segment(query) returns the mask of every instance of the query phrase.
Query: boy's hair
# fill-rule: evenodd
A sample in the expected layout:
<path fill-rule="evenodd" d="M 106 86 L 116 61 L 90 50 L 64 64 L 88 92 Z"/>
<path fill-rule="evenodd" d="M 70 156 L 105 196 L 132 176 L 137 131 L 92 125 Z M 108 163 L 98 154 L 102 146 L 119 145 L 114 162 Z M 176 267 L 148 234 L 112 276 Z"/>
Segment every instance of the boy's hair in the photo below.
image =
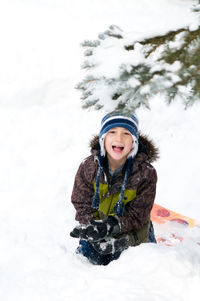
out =
<path fill-rule="evenodd" d="M 101 154 L 104 158 L 106 151 L 105 153 L 104 141 L 105 137 L 109 130 L 116 127 L 122 127 L 128 130 L 131 134 L 133 138 L 133 144 L 134 146 L 131 152 L 129 153 L 128 158 L 134 158 L 137 153 L 138 149 L 138 121 L 137 117 L 133 112 L 132 114 L 128 113 L 124 113 L 120 111 L 113 111 L 113 112 L 106 114 L 103 118 L 101 122 L 101 128 L 99 138 L 100 148 Z"/>

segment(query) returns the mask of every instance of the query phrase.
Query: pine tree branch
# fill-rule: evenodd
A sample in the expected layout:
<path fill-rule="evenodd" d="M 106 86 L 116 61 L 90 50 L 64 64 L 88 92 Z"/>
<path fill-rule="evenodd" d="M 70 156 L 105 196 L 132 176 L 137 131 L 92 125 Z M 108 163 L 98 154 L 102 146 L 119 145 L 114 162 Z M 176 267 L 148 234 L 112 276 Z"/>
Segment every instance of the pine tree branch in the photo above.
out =
<path fill-rule="evenodd" d="M 200 25 L 196 30 L 190 31 L 189 28 L 182 28 L 169 32 L 165 34 L 134 42 L 134 44 L 126 45 L 126 36 L 121 29 L 114 25 L 109 27 L 109 30 L 100 35 L 98 41 L 87 41 L 82 45 L 87 48 L 85 54 L 86 59 L 82 67 L 87 68 L 88 75 L 85 78 L 76 88 L 82 90 L 82 98 L 84 101 L 83 107 L 87 108 L 92 106 L 96 109 L 102 108 L 107 100 L 113 104 L 113 109 L 121 108 L 128 110 L 136 110 L 141 104 L 149 108 L 148 100 L 154 95 L 158 93 L 165 94 L 169 103 L 178 95 L 182 98 L 186 106 L 193 103 L 200 98 Z M 103 58 L 107 54 L 107 49 L 113 48 L 111 52 L 113 54 L 115 50 L 118 46 L 121 52 L 123 44 L 124 52 L 131 51 L 130 59 L 124 64 L 122 60 L 116 61 L 117 66 L 115 75 L 109 77 L 106 72 L 103 72 L 104 68 L 100 68 L 99 74 L 99 57 Z M 108 71 L 109 65 L 105 65 L 105 70 Z M 126 52 L 125 57 L 129 57 Z M 137 58 L 139 62 L 136 66 Z M 113 62 L 113 56 L 110 61 Z M 111 71 L 113 66 L 111 63 Z M 107 57 L 106 62 L 109 62 Z"/>
<path fill-rule="evenodd" d="M 173 40 L 176 35 L 182 32 L 184 32 L 188 29 L 182 28 L 175 31 L 171 31 L 164 35 L 162 35 L 146 39 L 142 41 L 138 41 L 134 42 L 134 44 L 130 45 L 126 45 L 125 48 L 128 51 L 134 50 L 134 49 L 135 43 L 139 43 L 143 45 L 151 45 L 153 46 L 151 50 L 148 53 L 147 51 L 146 57 L 147 57 L 160 46 L 164 44 L 168 41 Z"/>

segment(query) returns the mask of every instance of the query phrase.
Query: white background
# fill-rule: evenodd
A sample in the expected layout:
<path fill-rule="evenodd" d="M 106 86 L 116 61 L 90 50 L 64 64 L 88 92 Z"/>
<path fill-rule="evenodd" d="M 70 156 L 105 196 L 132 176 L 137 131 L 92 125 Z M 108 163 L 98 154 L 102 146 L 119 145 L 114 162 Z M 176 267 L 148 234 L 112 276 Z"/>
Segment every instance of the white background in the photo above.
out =
<path fill-rule="evenodd" d="M 197 300 L 199 292 L 200 270 L 200 246 L 195 243 L 200 241 L 198 228 L 181 233 L 185 238 L 184 242 L 173 247 L 162 245 L 145 244 L 135 248 L 130 248 L 116 261 L 107 266 L 92 266 L 87 260 L 76 255 L 77 240 L 69 237 L 69 233 L 75 224 L 74 216 L 75 212 L 70 202 L 71 192 L 75 173 L 80 163 L 89 153 L 88 143 L 91 137 L 99 131 L 100 121 L 105 112 L 82 111 L 81 107 L 80 94 L 73 88 L 83 75 L 80 66 L 83 60 L 83 53 L 79 44 L 85 39 L 94 39 L 110 25 L 115 24 L 125 31 L 141 36 L 146 35 L 160 34 L 186 25 L 195 26 L 196 18 L 189 8 L 193 1 L 179 0 L 108 0 L 104 1 L 92 0 L 14 0 L 0 1 L 0 199 L 0 299 L 4 301 L 36 301 L 121 300 L 153 301 L 162 300 Z M 186 111 L 180 100 L 169 107 L 164 102 L 162 98 L 157 96 L 151 103 L 152 111 L 139 109 L 140 130 L 151 137 L 160 150 L 160 159 L 155 164 L 158 174 L 158 181 L 156 202 L 164 206 L 200 220 L 199 156 L 200 148 L 199 136 L 200 120 L 200 104 L 196 105 Z M 156 227 L 156 232 L 162 230 Z"/>

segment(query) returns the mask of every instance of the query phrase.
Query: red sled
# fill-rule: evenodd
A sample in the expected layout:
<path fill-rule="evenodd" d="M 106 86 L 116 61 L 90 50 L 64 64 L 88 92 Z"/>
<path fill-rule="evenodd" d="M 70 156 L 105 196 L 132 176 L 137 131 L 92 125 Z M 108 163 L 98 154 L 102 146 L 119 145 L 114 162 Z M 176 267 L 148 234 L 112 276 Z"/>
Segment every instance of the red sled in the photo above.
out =
<path fill-rule="evenodd" d="M 160 243 L 171 246 L 181 242 L 184 240 L 184 235 L 181 235 L 187 232 L 186 228 L 192 228 L 196 227 L 200 228 L 200 222 L 195 219 L 188 217 L 165 208 L 157 204 L 154 204 L 154 205 L 151 212 L 151 219 L 154 225 L 157 242 Z M 199 242 L 196 243 L 200 245 L 200 236 L 199 238 Z M 200 229 L 198 229 L 199 233 L 199 237 L 200 235 Z"/>

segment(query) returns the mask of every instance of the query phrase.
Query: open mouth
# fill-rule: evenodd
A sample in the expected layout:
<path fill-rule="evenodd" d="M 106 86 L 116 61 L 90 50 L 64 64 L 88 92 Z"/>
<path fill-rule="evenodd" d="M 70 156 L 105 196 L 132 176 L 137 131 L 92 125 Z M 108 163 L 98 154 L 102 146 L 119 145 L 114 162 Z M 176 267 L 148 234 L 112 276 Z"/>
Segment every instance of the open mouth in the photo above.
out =
<path fill-rule="evenodd" d="M 117 146 L 113 145 L 112 147 L 113 151 L 118 152 L 122 152 L 124 148 L 125 147 L 120 146 Z"/>

